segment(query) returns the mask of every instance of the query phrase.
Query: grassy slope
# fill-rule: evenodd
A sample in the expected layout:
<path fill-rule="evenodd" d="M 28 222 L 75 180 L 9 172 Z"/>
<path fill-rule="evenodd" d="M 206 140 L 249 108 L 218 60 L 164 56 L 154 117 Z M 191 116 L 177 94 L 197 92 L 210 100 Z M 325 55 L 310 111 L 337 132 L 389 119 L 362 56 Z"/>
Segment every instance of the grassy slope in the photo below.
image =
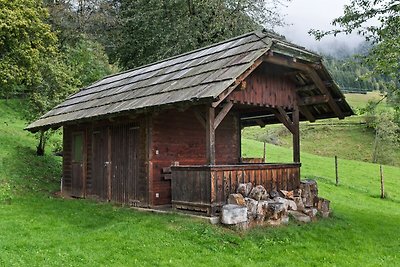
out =
<path fill-rule="evenodd" d="M 22 130 L 25 122 L 12 119 L 16 115 L 13 109 L 0 101 L 0 163 L 0 186 L 6 180 L 14 187 L 9 205 L 0 198 L 0 266 L 97 266 L 101 265 L 130 266 L 173 266 L 202 265 L 241 266 L 245 265 L 320 266 L 328 265 L 349 266 L 393 266 L 399 263 L 400 247 L 400 231 L 398 224 L 400 217 L 400 191 L 399 168 L 385 167 L 386 188 L 391 198 L 384 200 L 377 198 L 379 191 L 378 170 L 376 165 L 352 161 L 341 160 L 339 165 L 342 184 L 338 187 L 333 185 L 332 159 L 302 153 L 303 164 L 302 175 L 317 178 L 320 188 L 320 194 L 332 200 L 335 217 L 307 225 L 297 225 L 292 223 L 290 227 L 254 229 L 244 235 L 178 215 L 163 215 L 140 212 L 103 203 L 97 203 L 86 200 L 67 200 L 50 197 L 48 191 L 57 189 L 60 170 L 59 159 L 49 156 L 42 158 L 34 156 L 34 139 Z M 268 146 L 268 156 L 277 161 L 288 161 L 291 157 L 291 151 L 283 147 Z M 261 143 L 251 140 L 244 140 L 243 153 L 249 156 L 261 156 Z"/>
<path fill-rule="evenodd" d="M 372 129 L 368 129 L 363 125 L 358 123 L 365 121 L 362 116 L 353 116 L 344 120 L 333 119 L 327 120 L 322 120 L 312 124 L 305 122 L 301 124 L 301 149 L 306 152 L 317 155 L 332 157 L 336 155 L 340 158 L 357 160 L 360 161 L 371 162 L 372 158 L 372 153 L 374 138 L 374 133 Z M 250 139 L 259 140 L 262 135 L 267 131 L 272 132 L 279 132 L 280 145 L 289 148 L 292 146 L 291 134 L 281 125 L 272 125 L 265 128 L 255 127 L 251 127 L 243 129 L 243 137 Z M 381 98 L 378 92 L 370 92 L 367 94 L 347 94 L 346 98 L 349 102 L 351 106 L 359 109 L 365 106 L 369 100 L 378 100 Z M 400 150 L 397 150 L 394 157 L 389 164 L 400 167 Z M 384 101 L 380 105 L 380 109 L 389 108 Z M 347 124 L 352 123 L 352 125 Z"/>

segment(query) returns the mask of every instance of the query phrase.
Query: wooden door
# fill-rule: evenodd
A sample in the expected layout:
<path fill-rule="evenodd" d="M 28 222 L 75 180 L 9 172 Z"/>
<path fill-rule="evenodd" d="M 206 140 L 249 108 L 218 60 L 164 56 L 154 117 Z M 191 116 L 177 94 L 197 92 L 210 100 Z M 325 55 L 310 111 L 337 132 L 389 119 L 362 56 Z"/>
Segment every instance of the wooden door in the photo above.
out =
<path fill-rule="evenodd" d="M 83 197 L 84 190 L 83 185 L 84 185 L 83 178 L 84 156 L 84 148 L 85 144 L 84 139 L 84 132 L 76 132 L 72 134 L 72 164 L 71 191 L 71 195 L 77 197 Z"/>
<path fill-rule="evenodd" d="M 138 128 L 131 124 L 124 125 L 113 126 L 111 130 L 111 152 L 112 166 L 111 189 L 111 199 L 117 202 L 135 205 L 139 200 L 137 190 L 138 186 L 138 171 L 139 167 L 138 152 L 139 151 L 138 146 Z"/>
<path fill-rule="evenodd" d="M 108 132 L 107 128 L 100 128 L 94 130 L 92 134 L 92 178 L 92 189 L 91 194 L 95 195 L 99 197 L 104 200 L 109 200 L 108 191 L 108 172 L 110 165 L 108 158 Z"/>

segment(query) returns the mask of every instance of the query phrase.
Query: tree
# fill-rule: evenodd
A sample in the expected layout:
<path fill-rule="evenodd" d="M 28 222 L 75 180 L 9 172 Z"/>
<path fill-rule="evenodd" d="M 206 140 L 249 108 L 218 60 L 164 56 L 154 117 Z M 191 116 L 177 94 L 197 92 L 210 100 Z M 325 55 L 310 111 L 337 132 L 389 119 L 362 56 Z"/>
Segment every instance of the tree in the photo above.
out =
<path fill-rule="evenodd" d="M 27 103 L 27 107 L 25 111 L 25 115 L 28 120 L 32 121 L 36 119 L 64 100 L 69 95 L 77 91 L 79 80 L 73 77 L 73 71 L 65 63 L 62 54 L 58 54 L 54 57 L 50 58 L 42 58 L 38 68 L 38 77 L 39 77 L 35 83 L 28 86 L 26 97 Z M 45 152 L 46 142 L 53 132 L 49 131 L 46 132 L 42 131 L 37 134 L 38 142 L 36 154 L 40 156 L 44 155 Z"/>
<path fill-rule="evenodd" d="M 71 73 L 74 78 L 79 81 L 78 83 L 78 87 L 83 87 L 87 86 L 92 83 L 107 75 L 117 72 L 117 67 L 109 64 L 109 60 L 103 46 L 99 43 L 83 36 L 82 36 L 78 42 L 74 45 L 69 45 L 65 48 L 64 57 L 64 61 L 67 66 L 71 69 Z"/>
<path fill-rule="evenodd" d="M 45 21 L 48 15 L 47 10 L 43 8 L 40 0 L 16 0 L 12 1 L 6 0 L 0 0 L 0 96 L 8 98 L 16 94 L 22 94 L 21 90 L 26 87 L 22 85 L 30 85 L 34 83 L 39 79 L 38 70 L 41 58 L 45 55 L 55 54 L 57 37 L 51 30 L 51 27 Z"/>
<path fill-rule="evenodd" d="M 332 24 L 340 27 L 336 29 L 328 31 L 311 30 L 310 33 L 319 39 L 327 35 L 343 33 L 347 34 L 355 31 L 374 43 L 375 44 L 364 59 L 364 63 L 373 67 L 372 75 L 383 75 L 389 78 L 392 82 L 387 84 L 388 93 L 399 100 L 400 90 L 399 84 L 400 78 L 400 0 L 352 0 L 350 4 L 344 7 L 344 15 L 335 19 Z M 399 110 L 399 103 L 397 100 L 395 107 Z"/>
<path fill-rule="evenodd" d="M 38 75 L 39 79 L 33 84 L 28 87 L 27 94 L 28 105 L 26 116 L 30 122 L 36 119 L 63 101 L 70 95 L 74 93 L 80 88 L 88 85 L 101 78 L 114 72 L 113 67 L 108 63 L 108 59 L 101 45 L 93 41 L 86 39 L 81 39 L 74 47 L 69 45 L 65 48 L 65 52 L 59 52 L 56 56 L 49 58 L 42 58 L 38 70 Z M 43 155 L 45 151 L 46 142 L 53 132 L 49 131 L 40 133 L 38 135 L 37 155 Z"/>
<path fill-rule="evenodd" d="M 125 69 L 136 67 L 201 47 L 260 28 L 264 25 L 272 26 L 281 24 L 282 20 L 277 11 L 277 5 L 281 5 L 284 1 L 250 0 L 202 0 L 174 1 L 144 0 L 121 0 L 118 9 L 119 24 L 117 25 L 114 38 L 116 46 L 113 55 Z"/>
<path fill-rule="evenodd" d="M 400 128 L 398 124 L 396 124 L 393 111 L 389 109 L 383 110 L 378 110 L 377 107 L 379 103 L 373 101 L 369 101 L 366 107 L 360 111 L 365 113 L 366 125 L 374 130 L 375 134 L 372 157 L 372 162 L 376 163 L 385 164 L 392 164 L 396 162 L 396 157 L 395 152 L 400 146 L 400 137 L 398 134 Z"/>

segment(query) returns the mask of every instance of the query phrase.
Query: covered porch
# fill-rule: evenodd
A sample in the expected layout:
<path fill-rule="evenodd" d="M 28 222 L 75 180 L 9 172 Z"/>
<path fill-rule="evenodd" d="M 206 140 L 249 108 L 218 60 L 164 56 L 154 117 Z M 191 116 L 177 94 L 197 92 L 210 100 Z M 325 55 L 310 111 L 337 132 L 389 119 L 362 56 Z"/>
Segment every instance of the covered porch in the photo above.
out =
<path fill-rule="evenodd" d="M 204 126 L 205 132 L 207 165 L 197 166 L 171 166 L 171 173 L 172 181 L 171 186 L 172 206 L 177 209 L 187 209 L 205 212 L 209 215 L 214 215 L 219 212 L 220 207 L 226 203 L 229 194 L 235 193 L 239 183 L 250 183 L 254 186 L 261 185 L 268 191 L 275 190 L 292 190 L 298 188 L 300 184 L 300 142 L 299 121 L 314 121 L 318 118 L 331 117 L 345 118 L 339 106 L 340 97 L 331 94 L 327 81 L 321 80 L 321 74 L 317 74 L 317 70 L 304 63 L 300 63 L 284 57 L 275 55 L 271 53 L 259 59 L 244 73 L 235 82 L 219 99 L 203 109 L 195 109 L 195 117 Z M 236 116 L 238 125 L 238 147 L 241 148 L 241 131 L 244 127 L 257 125 L 263 127 L 269 124 L 282 123 L 292 135 L 293 159 L 292 163 L 252 163 L 242 159 L 241 151 L 239 151 L 236 163 L 228 165 L 216 165 L 216 129 L 228 114 Z"/>

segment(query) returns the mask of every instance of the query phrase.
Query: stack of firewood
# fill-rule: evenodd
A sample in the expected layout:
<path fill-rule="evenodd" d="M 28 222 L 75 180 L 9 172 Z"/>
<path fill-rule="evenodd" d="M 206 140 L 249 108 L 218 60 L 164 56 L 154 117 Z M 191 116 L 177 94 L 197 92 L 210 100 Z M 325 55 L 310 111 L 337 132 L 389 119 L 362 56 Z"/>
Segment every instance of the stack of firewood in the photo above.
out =
<path fill-rule="evenodd" d="M 289 223 L 289 218 L 293 218 L 295 221 L 307 223 L 317 219 L 317 216 L 328 217 L 330 212 L 329 207 L 330 201 L 322 198 L 318 197 L 318 190 L 316 181 L 312 180 L 306 180 L 301 182 L 300 188 L 291 191 L 279 190 L 273 190 L 269 192 L 261 185 L 253 186 L 253 183 L 239 184 L 235 194 L 230 194 L 227 200 L 227 205 L 222 206 L 221 215 L 221 223 L 228 225 L 236 225 L 241 229 L 251 227 L 257 225 L 269 225 L 274 226 Z"/>

